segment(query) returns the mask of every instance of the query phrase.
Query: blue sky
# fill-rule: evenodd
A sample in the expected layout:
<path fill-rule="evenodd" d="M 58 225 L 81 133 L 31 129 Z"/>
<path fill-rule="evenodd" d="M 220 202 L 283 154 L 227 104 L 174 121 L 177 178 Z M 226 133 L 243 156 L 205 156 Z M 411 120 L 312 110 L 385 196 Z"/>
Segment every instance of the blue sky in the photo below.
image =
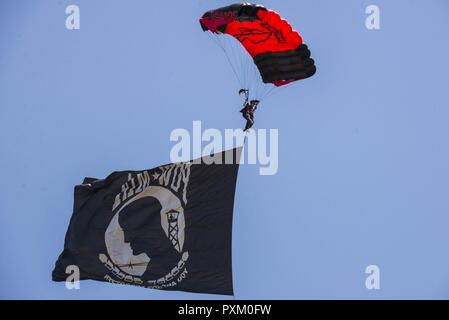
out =
<path fill-rule="evenodd" d="M 258 1 L 277 11 L 295 26 L 311 49 L 318 68 L 314 77 L 288 88 L 264 101 L 257 115 L 257 128 L 279 128 L 279 172 L 272 176 L 259 176 L 257 166 L 242 166 L 239 174 L 234 215 L 233 244 L 234 288 L 237 299 L 334 299 L 449 298 L 449 232 L 449 149 L 448 58 L 449 3 L 444 0 L 406 0 L 294 1 Z M 2 181 L 0 185 L 0 299 L 216 299 L 220 296 L 154 290 L 89 281 L 81 282 L 81 290 L 67 290 L 63 284 L 51 282 L 51 270 L 63 246 L 64 235 L 71 215 L 73 186 L 86 176 L 103 177 L 116 170 L 151 168 L 169 162 L 170 132 L 176 128 L 192 128 L 192 120 L 201 120 L 205 128 L 240 128 L 243 122 L 238 112 L 241 101 L 237 95 L 238 85 L 224 55 L 201 30 L 197 20 L 205 10 L 229 4 L 225 1 L 64 1 L 1 0 L 0 6 L 0 162 Z M 65 28 L 65 6 L 76 3 L 81 8 L 81 30 L 69 31 Z M 365 29 L 365 7 L 371 4 L 380 6 L 381 29 L 374 31 Z M 365 289 L 365 266 L 377 264 L 381 271 L 381 290 Z"/>

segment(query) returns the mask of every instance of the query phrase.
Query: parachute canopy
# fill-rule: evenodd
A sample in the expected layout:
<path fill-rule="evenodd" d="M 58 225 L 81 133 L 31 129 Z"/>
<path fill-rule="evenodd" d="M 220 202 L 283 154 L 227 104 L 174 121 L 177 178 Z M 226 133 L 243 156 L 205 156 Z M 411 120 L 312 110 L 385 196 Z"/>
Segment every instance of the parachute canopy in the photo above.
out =
<path fill-rule="evenodd" d="M 282 19 L 279 14 L 260 5 L 246 4 L 235 4 L 206 12 L 199 21 L 204 31 L 208 31 L 220 37 L 227 34 L 238 40 L 251 57 L 260 74 L 261 81 L 266 84 L 272 84 L 277 87 L 285 85 L 294 81 L 311 77 L 316 71 L 314 60 L 310 58 L 311 52 L 303 42 L 301 37 L 286 20 Z M 228 56 L 235 72 L 237 69 Z M 226 53 L 229 47 L 222 46 Z"/>

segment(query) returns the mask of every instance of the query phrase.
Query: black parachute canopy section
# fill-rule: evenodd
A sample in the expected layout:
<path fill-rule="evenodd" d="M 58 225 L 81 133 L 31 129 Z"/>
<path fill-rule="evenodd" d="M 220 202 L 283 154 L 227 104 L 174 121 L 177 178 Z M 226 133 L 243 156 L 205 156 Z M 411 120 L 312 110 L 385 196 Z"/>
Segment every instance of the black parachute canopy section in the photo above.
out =
<path fill-rule="evenodd" d="M 79 268 L 81 280 L 88 279 L 141 286 L 149 288 L 229 295 L 233 295 L 231 252 L 233 206 L 239 162 L 235 158 L 233 164 L 205 164 L 211 163 L 210 159 L 203 158 L 201 162 L 174 163 L 147 170 L 114 172 L 105 179 L 85 178 L 83 184 L 75 186 L 73 214 L 66 234 L 64 248 L 57 261 L 52 274 L 53 281 L 65 281 L 69 275 L 66 271 L 68 266 L 75 266 Z M 220 153 L 223 161 L 233 156 L 239 159 L 241 148 Z"/>

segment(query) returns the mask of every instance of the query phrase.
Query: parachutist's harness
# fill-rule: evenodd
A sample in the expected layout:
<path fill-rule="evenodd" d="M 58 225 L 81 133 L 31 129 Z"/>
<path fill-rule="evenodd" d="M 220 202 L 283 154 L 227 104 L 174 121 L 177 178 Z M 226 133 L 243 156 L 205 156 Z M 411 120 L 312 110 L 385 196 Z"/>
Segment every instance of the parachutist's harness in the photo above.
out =
<path fill-rule="evenodd" d="M 246 123 L 244 131 L 246 131 L 252 127 L 254 123 L 254 114 L 260 101 L 258 100 L 250 100 L 249 102 L 249 90 L 247 89 L 242 89 L 239 91 L 239 95 L 240 94 L 244 93 L 245 97 L 244 104 L 243 102 L 243 107 L 240 111 L 247 122 Z"/>

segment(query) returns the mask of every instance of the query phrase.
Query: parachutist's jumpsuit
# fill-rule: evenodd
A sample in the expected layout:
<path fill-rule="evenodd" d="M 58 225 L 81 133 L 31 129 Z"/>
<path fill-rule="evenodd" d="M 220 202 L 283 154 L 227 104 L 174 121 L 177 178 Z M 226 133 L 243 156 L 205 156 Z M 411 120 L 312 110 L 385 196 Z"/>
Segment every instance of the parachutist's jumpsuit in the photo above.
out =
<path fill-rule="evenodd" d="M 242 110 L 240 110 L 240 111 L 245 119 L 247 120 L 244 131 L 246 131 L 252 127 L 254 123 L 254 114 L 257 108 L 257 106 L 259 102 L 258 100 L 251 100 L 249 103 L 247 99 L 246 99 L 244 103 L 244 106 Z"/>

